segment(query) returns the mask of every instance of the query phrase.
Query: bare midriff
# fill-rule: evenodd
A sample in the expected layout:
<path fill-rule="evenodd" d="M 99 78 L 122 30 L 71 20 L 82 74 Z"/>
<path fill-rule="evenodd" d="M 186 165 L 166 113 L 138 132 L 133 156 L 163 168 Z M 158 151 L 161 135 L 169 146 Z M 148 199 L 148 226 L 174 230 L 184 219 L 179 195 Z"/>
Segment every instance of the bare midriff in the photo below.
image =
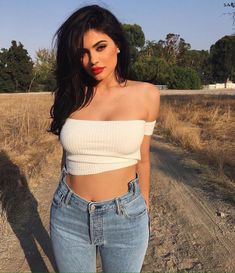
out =
<path fill-rule="evenodd" d="M 128 192 L 128 183 L 132 180 L 136 178 L 136 174 L 137 170 L 136 165 L 132 165 L 127 167 L 115 170 L 89 175 L 76 175 L 66 174 L 66 182 L 70 189 L 78 195 L 84 199 L 88 201 L 103 201 L 112 199 L 116 197 L 124 194 Z"/>

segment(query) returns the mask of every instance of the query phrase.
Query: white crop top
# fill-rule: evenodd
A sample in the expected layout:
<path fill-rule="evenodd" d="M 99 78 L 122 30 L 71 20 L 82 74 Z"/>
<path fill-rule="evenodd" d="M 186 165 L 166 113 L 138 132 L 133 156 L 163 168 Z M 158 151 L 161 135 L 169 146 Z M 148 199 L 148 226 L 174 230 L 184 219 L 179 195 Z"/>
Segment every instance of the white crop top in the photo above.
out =
<path fill-rule="evenodd" d="M 110 121 L 88 120 L 80 120 L 67 118 L 61 130 L 60 137 L 61 144 L 66 152 L 66 168 L 69 173 L 73 175 L 83 175 L 99 173 L 134 165 L 141 159 L 140 148 L 144 135 L 152 135 L 156 120 L 151 122 L 147 122 L 144 120 L 114 120 Z"/>

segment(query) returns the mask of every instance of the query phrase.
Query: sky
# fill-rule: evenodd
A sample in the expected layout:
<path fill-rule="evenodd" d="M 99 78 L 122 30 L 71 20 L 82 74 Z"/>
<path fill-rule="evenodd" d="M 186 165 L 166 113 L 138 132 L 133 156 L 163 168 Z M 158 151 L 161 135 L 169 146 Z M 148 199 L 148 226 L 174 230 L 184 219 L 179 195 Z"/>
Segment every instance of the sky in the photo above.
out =
<path fill-rule="evenodd" d="M 223 13 L 231 12 L 231 8 L 225 8 L 224 5 L 225 0 L 127 0 L 107 0 L 97 1 L 61 0 L 0 0 L 0 48 L 9 48 L 13 39 L 22 43 L 27 50 L 32 59 L 36 58 L 35 52 L 40 48 L 46 48 L 51 49 L 53 36 L 58 28 L 72 12 L 83 6 L 91 4 L 98 4 L 108 9 L 118 18 L 121 23 L 140 25 L 145 35 L 145 40 L 154 41 L 164 40 L 168 33 L 172 33 L 179 34 L 185 41 L 191 45 L 191 49 L 204 50 L 209 50 L 211 45 L 221 38 L 226 35 L 231 35 L 234 31 L 232 17 Z"/>

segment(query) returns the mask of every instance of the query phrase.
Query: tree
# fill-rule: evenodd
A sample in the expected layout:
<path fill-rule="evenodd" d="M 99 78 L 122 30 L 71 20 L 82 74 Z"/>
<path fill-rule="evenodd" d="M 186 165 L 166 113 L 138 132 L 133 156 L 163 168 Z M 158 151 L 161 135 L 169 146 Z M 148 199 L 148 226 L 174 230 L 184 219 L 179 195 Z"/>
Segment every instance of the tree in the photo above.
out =
<path fill-rule="evenodd" d="M 133 66 L 134 76 L 133 80 L 139 80 L 149 82 L 155 84 L 165 84 L 166 80 L 167 80 L 168 74 L 169 66 L 164 59 L 153 56 L 146 57 L 146 56 L 141 54 L 139 55 L 137 60 Z"/>
<path fill-rule="evenodd" d="M 201 87 L 201 83 L 200 79 L 198 75 L 194 70 L 190 68 L 186 68 L 177 66 L 173 66 L 170 73 L 168 78 L 167 83 L 168 88 L 173 89 L 200 89 Z"/>
<path fill-rule="evenodd" d="M 198 74 L 203 84 L 208 84 L 212 82 L 213 78 L 212 79 L 212 74 L 210 62 L 209 60 L 210 56 L 209 52 L 204 50 L 187 50 L 189 51 L 185 52 L 184 56 L 179 64 L 180 66 L 185 67 L 191 68 L 195 70 Z"/>
<path fill-rule="evenodd" d="M 153 82 L 153 81 L 156 77 L 156 69 L 155 69 L 157 61 L 155 57 L 145 58 L 143 56 L 139 56 L 139 57 L 133 66 L 133 72 L 134 70 L 136 80 L 146 81 L 149 82 Z"/>
<path fill-rule="evenodd" d="M 149 57 L 154 56 L 160 58 L 164 58 L 164 54 L 162 45 L 158 43 L 155 41 L 151 41 L 147 40 L 145 44 L 141 49 L 138 54 L 147 57 Z"/>
<path fill-rule="evenodd" d="M 32 75 L 33 62 L 29 56 L 27 51 L 19 41 L 19 46 L 14 39 L 11 43 L 11 47 L 7 50 L 8 49 L 1 49 L 1 53 L 0 78 L 0 90 L 8 90 L 12 92 L 24 91 L 28 90 L 28 89 Z"/>
<path fill-rule="evenodd" d="M 4 48 L 2 48 L 0 54 L 0 92 L 13 92 L 11 91 L 15 90 L 15 85 L 13 81 L 12 80 L 11 76 L 8 72 L 7 67 L 7 56 L 8 50 Z"/>
<path fill-rule="evenodd" d="M 138 54 L 138 53 L 145 43 L 145 36 L 143 31 L 142 30 L 141 26 L 140 26 L 136 24 L 132 25 L 128 24 L 122 24 L 123 27 L 127 36 L 130 47 L 130 52 L 131 64 L 132 64 L 136 61 Z"/>
<path fill-rule="evenodd" d="M 184 55 L 191 47 L 192 46 L 188 43 L 186 43 L 184 39 L 179 37 L 181 36 L 178 34 L 168 33 L 165 39 L 166 40 L 159 40 L 158 44 L 162 46 L 163 50 L 164 57 L 168 64 L 173 65 L 174 65 L 181 62 Z"/>
<path fill-rule="evenodd" d="M 56 58 L 54 50 L 50 50 L 45 48 L 41 49 L 39 49 L 36 53 L 36 58 L 33 69 L 33 79 L 32 77 L 30 88 L 32 85 L 32 89 L 41 91 L 42 90 L 52 90 L 55 88 L 56 82 L 54 73 Z"/>
<path fill-rule="evenodd" d="M 217 81 L 226 83 L 228 79 L 233 80 L 235 80 L 235 36 L 225 36 L 220 39 L 213 45 L 211 46 L 210 51 L 210 61 L 212 65 L 212 68 L 213 78 Z"/>

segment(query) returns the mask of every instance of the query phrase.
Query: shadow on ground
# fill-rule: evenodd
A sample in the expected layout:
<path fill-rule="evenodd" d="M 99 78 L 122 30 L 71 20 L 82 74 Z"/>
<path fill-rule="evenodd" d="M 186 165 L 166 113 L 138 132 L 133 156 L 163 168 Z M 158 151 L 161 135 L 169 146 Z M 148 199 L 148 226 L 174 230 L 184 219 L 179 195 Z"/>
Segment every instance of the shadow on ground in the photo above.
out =
<path fill-rule="evenodd" d="M 49 272 L 47 267 L 39 250 L 38 245 L 41 248 L 51 263 L 56 273 L 57 270 L 49 235 L 42 223 L 38 210 L 38 203 L 28 186 L 26 178 L 20 171 L 19 167 L 12 162 L 6 152 L 2 150 L 0 153 L 0 205 L 2 214 L 7 220 L 13 231 L 18 239 L 23 250 L 25 257 L 32 272 Z"/>

